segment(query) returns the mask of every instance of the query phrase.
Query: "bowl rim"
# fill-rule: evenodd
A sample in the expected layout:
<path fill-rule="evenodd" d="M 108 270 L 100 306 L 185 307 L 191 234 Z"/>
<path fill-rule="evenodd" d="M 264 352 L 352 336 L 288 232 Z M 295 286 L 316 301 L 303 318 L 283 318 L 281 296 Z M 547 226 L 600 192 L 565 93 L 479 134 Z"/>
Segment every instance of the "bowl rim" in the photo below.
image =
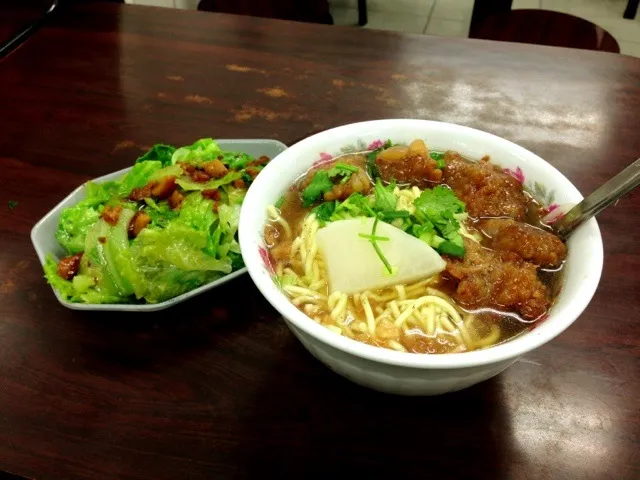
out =
<path fill-rule="evenodd" d="M 512 150 L 513 154 L 528 158 L 548 172 L 563 185 L 572 201 L 579 202 L 583 197 L 575 186 L 557 169 L 534 153 L 506 139 L 478 129 L 447 122 L 429 120 L 393 118 L 353 123 L 332 128 L 312 135 L 294 144 L 271 161 L 252 185 L 242 206 L 239 225 L 239 238 L 240 248 L 251 279 L 265 298 L 283 317 L 286 322 L 328 346 L 348 354 L 378 363 L 420 369 L 436 368 L 449 369 L 487 365 L 516 358 L 545 344 L 563 332 L 582 314 L 594 295 L 601 277 L 603 264 L 603 246 L 599 226 L 594 218 L 579 228 L 589 230 L 589 243 L 593 246 L 594 254 L 589 263 L 589 278 L 581 283 L 579 292 L 569 302 L 570 312 L 566 312 L 564 316 L 553 318 L 553 328 L 545 329 L 543 334 L 538 328 L 532 329 L 528 335 L 523 335 L 489 348 L 469 352 L 437 354 L 420 354 L 401 352 L 365 344 L 334 333 L 316 322 L 294 306 L 281 290 L 274 287 L 272 278 L 264 274 L 264 266 L 258 250 L 254 244 L 256 235 L 261 236 L 261 231 L 252 232 L 247 211 L 256 209 L 252 205 L 262 203 L 261 190 L 270 180 L 270 172 L 275 172 L 278 164 L 313 154 L 306 150 L 307 145 L 327 137 L 352 131 L 357 136 L 358 131 L 364 131 L 368 128 L 380 128 L 408 123 L 426 128 L 436 125 L 454 129 L 463 134 L 479 136 L 495 143 L 500 143 Z M 307 167 L 311 167 L 314 159 L 302 162 Z"/>

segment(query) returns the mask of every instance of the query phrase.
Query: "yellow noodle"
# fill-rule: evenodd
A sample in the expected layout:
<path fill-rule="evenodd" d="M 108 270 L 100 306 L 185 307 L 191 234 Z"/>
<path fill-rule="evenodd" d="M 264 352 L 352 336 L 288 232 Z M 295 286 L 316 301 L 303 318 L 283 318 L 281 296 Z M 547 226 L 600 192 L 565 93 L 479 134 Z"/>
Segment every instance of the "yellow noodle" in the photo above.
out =
<path fill-rule="evenodd" d="M 430 307 L 429 306 L 425 306 L 420 309 L 420 315 L 422 322 L 422 327 L 425 332 L 427 331 L 428 327 L 428 319 Z"/>
<path fill-rule="evenodd" d="M 276 274 L 279 278 L 280 277 L 283 275 L 284 271 L 284 266 L 282 263 L 278 262 L 276 266 Z"/>
<path fill-rule="evenodd" d="M 473 329 L 473 325 L 472 325 L 475 321 L 476 320 L 476 316 L 472 314 L 469 314 L 465 316 L 464 322 L 468 329 Z"/>
<path fill-rule="evenodd" d="M 457 324 L 458 330 L 467 348 L 470 349 L 472 348 L 474 343 L 466 327 L 462 321 Z"/>
<path fill-rule="evenodd" d="M 440 325 L 443 329 L 449 332 L 455 332 L 456 328 L 454 324 L 446 313 L 442 312 L 439 315 L 439 319 Z"/>
<path fill-rule="evenodd" d="M 459 229 L 459 233 L 463 236 L 477 243 L 480 243 L 480 239 L 475 235 L 470 232 L 466 227 L 463 222 L 459 222 L 460 227 Z"/>
<path fill-rule="evenodd" d="M 397 299 L 397 293 L 398 292 L 394 291 L 393 292 L 386 295 L 381 295 L 373 294 L 375 293 L 370 294 L 370 298 L 371 298 L 376 301 L 381 303 L 385 303 L 392 300 Z"/>
<path fill-rule="evenodd" d="M 315 234 L 312 234 L 314 225 L 315 221 L 315 214 L 311 214 L 306 217 L 303 226 L 303 236 L 306 247 L 308 251 L 311 247 L 311 245 L 315 238 Z"/>
<path fill-rule="evenodd" d="M 375 319 L 372 311 L 371 306 L 365 293 L 361 296 L 361 300 L 364 310 L 367 321 L 367 325 L 371 336 L 375 338 Z"/>
<path fill-rule="evenodd" d="M 303 242 L 302 243 L 302 238 L 299 236 L 292 242 L 290 254 L 290 259 L 294 260 L 293 259 L 300 248 Z"/>
<path fill-rule="evenodd" d="M 436 325 L 435 318 L 435 306 L 431 305 L 427 307 L 426 324 L 425 333 L 426 331 L 427 335 L 433 336 L 435 332 Z"/>
<path fill-rule="evenodd" d="M 307 256 L 307 249 L 303 237 L 299 237 L 297 238 L 301 238 L 301 240 L 298 252 L 302 263 L 303 263 L 303 266 L 306 260 Z"/>
<path fill-rule="evenodd" d="M 270 221 L 280 224 L 283 228 L 285 232 L 285 235 L 287 239 L 291 238 L 292 232 L 289 224 L 280 214 L 280 213 L 276 207 L 272 205 L 267 207 L 267 211 Z"/>
<path fill-rule="evenodd" d="M 305 304 L 303 308 L 304 312 L 308 315 L 310 316 L 317 315 L 321 309 L 318 305 L 312 304 Z"/>
<path fill-rule="evenodd" d="M 330 314 L 331 318 L 335 320 L 343 320 L 345 315 L 346 311 L 347 302 L 348 298 L 346 294 L 341 294 L 335 306 L 332 310 Z"/>
<path fill-rule="evenodd" d="M 329 309 L 333 309 L 337 303 L 341 296 L 340 292 L 334 292 L 329 295 L 327 301 Z"/>
<path fill-rule="evenodd" d="M 283 272 L 285 274 L 293 276 L 297 278 L 298 276 L 295 271 L 288 267 L 286 267 Z"/>
<path fill-rule="evenodd" d="M 319 229 L 319 222 L 314 220 L 311 224 L 310 226 L 309 237 L 309 246 L 315 243 L 315 237 L 318 229 Z"/>
<path fill-rule="evenodd" d="M 333 332 L 339 334 L 337 335 L 341 335 L 342 333 L 342 329 L 336 326 L 331 325 L 327 325 L 326 328 Z"/>
<path fill-rule="evenodd" d="M 437 296 L 445 300 L 450 303 L 453 303 L 452 299 L 447 295 L 439 290 L 435 289 L 431 287 L 427 287 L 426 290 L 429 295 Z"/>
<path fill-rule="evenodd" d="M 407 351 L 402 345 L 397 342 L 392 340 L 388 340 L 387 343 L 389 347 L 393 349 L 398 351 L 405 352 Z"/>
<path fill-rule="evenodd" d="M 459 332 L 455 331 L 451 332 L 445 331 L 443 331 L 440 333 L 451 338 L 457 342 L 459 344 L 464 346 L 463 340 L 460 336 Z"/>
<path fill-rule="evenodd" d="M 296 294 L 312 296 L 319 299 L 327 300 L 327 297 L 324 295 L 306 288 L 290 285 L 282 287 L 288 292 Z"/>
<path fill-rule="evenodd" d="M 420 328 L 421 325 L 420 324 L 413 315 L 408 316 L 404 322 L 404 325 L 411 326 L 415 326 L 419 328 Z"/>
<path fill-rule="evenodd" d="M 443 310 L 452 317 L 452 319 L 456 324 L 462 322 L 462 319 L 459 314 L 455 307 L 450 303 L 440 297 L 432 296 L 420 297 L 423 298 L 427 298 L 429 302 L 439 306 Z"/>
<path fill-rule="evenodd" d="M 299 295 L 292 299 L 291 302 L 296 306 L 300 306 L 301 304 L 310 303 L 316 304 L 320 305 L 324 303 L 324 299 L 319 299 L 315 297 L 311 296 L 303 295 Z"/>
<path fill-rule="evenodd" d="M 305 262 L 305 274 L 309 276 L 313 274 L 312 268 L 313 262 L 318 251 L 318 246 L 314 243 L 312 246 L 310 251 Z M 319 279 L 315 279 L 313 280 L 317 280 Z"/>
<path fill-rule="evenodd" d="M 409 287 L 405 288 L 405 292 L 407 297 L 413 299 L 417 298 L 426 294 L 425 286 L 423 285 L 421 286 L 413 287 L 409 288 Z"/>
<path fill-rule="evenodd" d="M 309 285 L 309 289 L 316 291 L 318 291 L 322 289 L 326 286 L 326 284 L 324 280 L 319 280 Z"/>
<path fill-rule="evenodd" d="M 474 348 L 481 348 L 489 346 L 495 344 L 499 340 L 501 332 L 499 327 L 493 323 L 491 326 L 491 332 L 485 337 L 478 340 L 474 343 Z"/>
<path fill-rule="evenodd" d="M 390 321 L 405 332 L 423 331 L 427 336 L 446 335 L 457 344 L 454 351 L 472 350 L 494 344 L 499 340 L 501 334 L 499 326 L 492 325 L 489 335 L 479 337 L 474 315 L 465 315 L 447 294 L 429 286 L 439 279 L 437 275 L 406 285 L 398 285 L 373 292 L 369 291 L 348 295 L 337 292 L 328 295 L 323 262 L 318 250 L 316 235 L 320 224 L 312 213 L 304 220 L 300 234 L 291 244 L 290 257 L 295 269 L 304 271 L 304 276 L 300 277 L 293 268 L 278 264 L 276 274 L 292 276 L 294 284 L 283 288 L 294 304 L 319 323 L 327 322 L 326 326 L 336 333 L 353 338 L 356 331 L 365 334 L 372 339 L 376 337 L 376 328 L 382 320 Z M 385 343 L 386 347 L 401 351 L 406 351 L 395 337 Z M 398 197 L 408 200 L 420 195 L 420 190 L 416 192 L 402 190 Z M 271 208 L 269 213 L 273 222 L 277 221 L 275 213 Z M 357 321 L 363 316 L 354 312 L 364 312 L 365 321 Z"/>
<path fill-rule="evenodd" d="M 389 305 L 390 309 L 395 319 L 396 318 L 397 319 L 401 314 L 401 313 L 398 306 L 396 301 L 393 301 L 389 303 Z"/>

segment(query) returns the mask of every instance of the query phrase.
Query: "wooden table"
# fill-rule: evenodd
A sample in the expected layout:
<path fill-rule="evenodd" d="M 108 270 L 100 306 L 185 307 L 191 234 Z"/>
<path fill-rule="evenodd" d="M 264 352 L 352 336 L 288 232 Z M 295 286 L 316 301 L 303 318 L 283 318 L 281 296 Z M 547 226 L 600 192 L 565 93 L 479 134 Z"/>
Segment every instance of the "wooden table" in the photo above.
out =
<path fill-rule="evenodd" d="M 522 359 L 496 378 L 456 394 L 427 398 L 390 397 L 354 386 L 313 359 L 299 344 L 246 276 L 173 310 L 145 315 L 80 313 L 61 308 L 45 281 L 28 236 L 32 225 L 82 181 L 128 166 L 143 149 L 157 142 L 185 145 L 200 137 L 239 138 L 270 137 L 290 144 L 313 132 L 349 122 L 387 117 L 438 119 L 476 127 L 515 141 L 550 161 L 586 194 L 634 159 L 640 152 L 637 118 L 640 107 L 640 60 L 620 55 L 261 20 L 253 18 L 106 4 L 76 7 L 0 62 L 0 469 L 39 479 L 117 479 L 324 478 L 350 470 L 365 477 L 389 474 L 394 478 L 583 479 L 640 479 L 640 334 L 640 195 L 636 191 L 600 216 L 605 248 L 605 266 L 600 287 L 588 309 L 566 333 Z M 12 211 L 7 206 L 11 199 L 20 202 Z"/>

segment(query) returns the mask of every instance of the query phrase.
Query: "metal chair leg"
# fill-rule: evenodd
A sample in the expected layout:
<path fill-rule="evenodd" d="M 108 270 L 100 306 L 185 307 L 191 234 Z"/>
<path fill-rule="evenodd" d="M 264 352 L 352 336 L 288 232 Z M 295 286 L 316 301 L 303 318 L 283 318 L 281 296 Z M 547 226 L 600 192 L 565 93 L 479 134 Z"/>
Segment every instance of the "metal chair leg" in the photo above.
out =
<path fill-rule="evenodd" d="M 629 0 L 623 16 L 626 19 L 634 19 L 636 16 L 637 12 L 640 2 L 640 0 Z"/>
<path fill-rule="evenodd" d="M 359 26 L 363 26 L 367 24 L 368 20 L 367 9 L 367 0 L 358 0 L 358 24 Z"/>

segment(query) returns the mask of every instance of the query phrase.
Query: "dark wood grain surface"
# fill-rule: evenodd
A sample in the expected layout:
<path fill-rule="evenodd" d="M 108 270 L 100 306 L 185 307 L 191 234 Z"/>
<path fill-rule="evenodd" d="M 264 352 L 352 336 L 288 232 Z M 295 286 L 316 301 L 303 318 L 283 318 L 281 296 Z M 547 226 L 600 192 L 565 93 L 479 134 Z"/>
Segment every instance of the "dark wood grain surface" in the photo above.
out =
<path fill-rule="evenodd" d="M 498 377 L 456 394 L 427 398 L 391 397 L 354 386 L 311 358 L 245 276 L 174 309 L 155 315 L 77 313 L 59 306 L 45 281 L 28 236 L 32 225 L 82 181 L 128 166 L 143 149 L 157 142 L 188 144 L 200 137 L 239 138 L 270 137 L 289 144 L 313 132 L 349 122 L 388 117 L 436 119 L 480 128 L 521 144 L 555 165 L 585 194 L 637 157 L 640 151 L 637 118 L 640 107 L 640 59 L 605 53 L 398 34 L 212 14 L 105 4 L 76 7 L 0 62 L 0 469 L 38 479 L 117 479 L 324 478 L 349 470 L 362 476 L 513 479 L 640 479 L 640 331 L 640 195 L 636 191 L 600 216 L 606 261 L 600 287 L 588 309 L 570 329 L 549 344 L 523 358 Z"/>

